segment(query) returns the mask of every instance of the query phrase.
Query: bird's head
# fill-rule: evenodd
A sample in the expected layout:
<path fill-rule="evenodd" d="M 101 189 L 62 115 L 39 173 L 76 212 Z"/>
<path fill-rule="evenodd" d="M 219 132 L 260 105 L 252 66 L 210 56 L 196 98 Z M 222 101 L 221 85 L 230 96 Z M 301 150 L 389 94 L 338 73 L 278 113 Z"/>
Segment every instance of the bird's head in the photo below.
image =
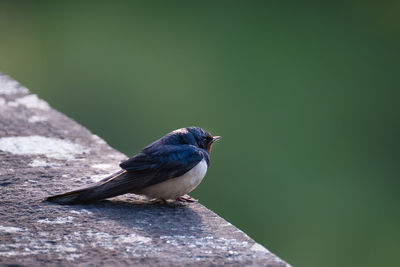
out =
<path fill-rule="evenodd" d="M 185 128 L 189 134 L 193 135 L 194 138 L 196 142 L 197 146 L 208 151 L 209 154 L 211 151 L 212 144 L 216 141 L 222 138 L 220 137 L 222 136 L 213 136 L 208 132 L 198 127 L 188 127 L 186 128 Z"/>
<path fill-rule="evenodd" d="M 208 132 L 199 127 L 188 127 L 179 129 L 173 131 L 162 138 L 164 144 L 175 145 L 182 145 L 186 144 L 193 145 L 205 150 L 209 153 L 211 152 L 211 148 L 213 143 L 222 138 L 219 136 L 213 136 Z"/>

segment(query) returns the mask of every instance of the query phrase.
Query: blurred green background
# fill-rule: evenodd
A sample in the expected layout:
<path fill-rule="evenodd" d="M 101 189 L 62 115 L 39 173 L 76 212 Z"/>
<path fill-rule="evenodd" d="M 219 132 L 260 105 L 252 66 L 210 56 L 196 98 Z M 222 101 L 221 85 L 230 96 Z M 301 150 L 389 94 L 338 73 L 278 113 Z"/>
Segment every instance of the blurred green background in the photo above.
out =
<path fill-rule="evenodd" d="M 177 128 L 194 125 L 200 126 L 225 138 L 213 147 L 212 164 L 205 180 L 192 195 L 275 253 L 295 266 L 389 266 L 398 263 L 400 232 L 399 192 L 400 150 L 399 90 L 400 86 L 400 1 L 352 1 L 327 3 L 291 1 L 139 1 L 133 2 L 111 1 L 0 1 L 0 70 L 19 81 L 59 110 L 78 121 L 103 138 L 113 147 L 129 155 L 137 153 L 143 146 Z"/>

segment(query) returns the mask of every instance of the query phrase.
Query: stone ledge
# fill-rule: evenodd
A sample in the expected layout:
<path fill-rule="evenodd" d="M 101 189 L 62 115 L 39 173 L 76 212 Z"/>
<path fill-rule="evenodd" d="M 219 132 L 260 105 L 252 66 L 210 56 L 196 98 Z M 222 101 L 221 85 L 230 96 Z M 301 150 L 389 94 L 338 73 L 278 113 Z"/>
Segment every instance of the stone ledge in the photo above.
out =
<path fill-rule="evenodd" d="M 148 203 L 138 196 L 126 195 L 89 205 L 64 206 L 43 202 L 43 198 L 51 194 L 62 192 L 89 184 L 119 169 L 118 163 L 127 157 L 108 146 L 104 141 L 71 119 L 51 108 L 48 104 L 8 77 L 0 74 L 0 217 L 0 265 L 47 265 L 68 266 L 72 265 L 159 266 L 217 266 L 221 265 L 244 266 L 290 266 L 228 222 L 198 203 L 172 208 Z"/>

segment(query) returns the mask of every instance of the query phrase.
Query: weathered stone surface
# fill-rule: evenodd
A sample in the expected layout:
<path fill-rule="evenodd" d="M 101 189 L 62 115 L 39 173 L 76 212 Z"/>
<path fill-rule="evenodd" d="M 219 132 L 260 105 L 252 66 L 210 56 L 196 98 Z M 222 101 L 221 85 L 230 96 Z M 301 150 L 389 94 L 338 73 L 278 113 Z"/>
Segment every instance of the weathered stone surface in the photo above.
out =
<path fill-rule="evenodd" d="M 241 231 L 200 204 L 196 203 L 173 208 L 149 203 L 137 196 L 127 195 L 89 205 L 63 206 L 42 201 L 46 196 L 83 186 L 101 178 L 118 169 L 118 163 L 127 157 L 108 146 L 104 141 L 62 114 L 50 108 L 49 105 L 6 76 L 0 74 L 0 257 L 0 264 L 5 265 L 11 264 L 35 266 L 42 265 L 64 266 L 77 265 L 88 266 L 92 265 L 139 266 L 232 265 L 287 266 L 287 264 L 251 239 Z"/>

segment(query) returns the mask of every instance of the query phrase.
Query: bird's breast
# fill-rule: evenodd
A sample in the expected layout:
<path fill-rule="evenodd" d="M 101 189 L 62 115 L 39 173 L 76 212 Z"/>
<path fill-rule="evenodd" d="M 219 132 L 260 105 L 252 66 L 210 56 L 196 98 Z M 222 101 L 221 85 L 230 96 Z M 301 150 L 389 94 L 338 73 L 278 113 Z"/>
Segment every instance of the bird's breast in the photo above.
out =
<path fill-rule="evenodd" d="M 195 189 L 200 183 L 204 177 L 207 171 L 207 164 L 204 159 L 197 164 L 197 165 L 187 172 L 181 176 L 175 178 L 169 179 L 165 181 L 145 188 L 141 190 L 140 194 L 144 195 L 150 198 L 167 199 L 175 199 L 188 193 Z"/>

